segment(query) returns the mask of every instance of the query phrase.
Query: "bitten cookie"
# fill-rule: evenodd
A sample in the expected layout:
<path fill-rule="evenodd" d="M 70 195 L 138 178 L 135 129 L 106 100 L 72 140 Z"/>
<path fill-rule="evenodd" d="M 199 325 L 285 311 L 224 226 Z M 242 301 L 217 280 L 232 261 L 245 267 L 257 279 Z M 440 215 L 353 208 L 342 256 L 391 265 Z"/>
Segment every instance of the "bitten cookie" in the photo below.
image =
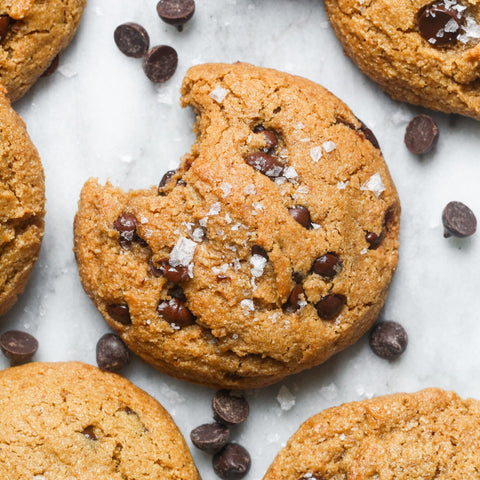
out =
<path fill-rule="evenodd" d="M 399 218 L 400 209 L 397 194 L 373 134 L 358 120 L 342 102 L 320 86 L 306 79 L 241 63 L 232 65 L 210 64 L 194 67 L 188 71 L 182 87 L 182 106 L 192 105 L 198 113 L 196 125 L 197 140 L 177 171 L 167 173 L 156 189 L 125 192 L 109 184 L 102 186 L 90 179 L 82 190 L 74 231 L 75 249 L 82 283 L 99 310 L 134 352 L 164 372 L 191 381 L 217 387 L 239 388 L 258 387 L 276 382 L 287 375 L 320 363 L 358 339 L 375 320 L 384 302 L 397 261 Z"/>
<path fill-rule="evenodd" d="M 22 120 L 11 107 L 4 88 L 0 86 L 0 249 L 0 315 L 4 314 L 15 302 L 19 294 L 23 291 L 39 253 L 44 230 L 45 198 L 43 169 L 36 149 L 29 138 L 25 125 Z"/>
<path fill-rule="evenodd" d="M 157 401 L 122 377 L 82 363 L 69 362 L 65 363 L 32 363 L 19 367 L 9 368 L 0 372 L 0 476 L 5 479 L 21 479 L 52 480 L 56 479 L 99 480 L 128 479 L 200 480 L 184 440 L 170 416 Z"/>
<path fill-rule="evenodd" d="M 9 97 L 12 102 L 18 100 L 36 81 L 50 65 L 57 55 L 69 44 L 77 29 L 85 4 L 85 0 L 6 0 L 1 2 L 0 9 L 0 82 L 7 88 Z"/>
<path fill-rule="evenodd" d="M 454 393 L 436 389 L 428 389 L 412 394 L 396 394 L 365 401 L 345 404 L 339 407 L 329 409 L 307 420 L 291 438 L 284 449 L 279 453 L 263 480 L 331 480 L 347 479 L 364 480 L 371 479 L 384 480 L 388 479 L 403 480 L 421 479 L 440 480 L 476 479 L 480 470 L 480 458 L 477 453 L 480 443 L 480 402 L 471 399 L 463 400 Z"/>
<path fill-rule="evenodd" d="M 361 69 L 366 74 L 395 99 L 450 113 L 456 113 L 480 119 L 480 0 L 442 0 L 433 2 L 428 0 L 325 0 L 325 6 L 331 23 L 345 51 Z"/>

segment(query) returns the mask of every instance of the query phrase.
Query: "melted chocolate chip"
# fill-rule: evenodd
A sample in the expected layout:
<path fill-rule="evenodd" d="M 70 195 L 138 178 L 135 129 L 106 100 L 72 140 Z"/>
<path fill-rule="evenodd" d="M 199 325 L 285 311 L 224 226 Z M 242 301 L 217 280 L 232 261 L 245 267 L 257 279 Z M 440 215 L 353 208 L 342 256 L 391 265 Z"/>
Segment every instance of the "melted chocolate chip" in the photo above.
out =
<path fill-rule="evenodd" d="M 107 311 L 110 316 L 116 321 L 124 325 L 131 325 L 131 320 L 128 305 L 118 304 L 114 304 L 107 306 Z"/>
<path fill-rule="evenodd" d="M 454 8 L 448 6 L 443 2 L 436 2 L 427 6 L 420 10 L 417 16 L 418 25 L 421 36 L 433 46 L 443 46 L 455 43 L 461 30 L 462 23 L 462 19 L 459 12 Z"/>
<path fill-rule="evenodd" d="M 161 195 L 165 195 L 161 190 L 176 173 L 178 171 L 174 170 L 169 170 L 171 171 L 167 171 L 163 176 L 158 186 L 158 194 Z"/>
<path fill-rule="evenodd" d="M 188 267 L 184 266 L 178 266 L 174 267 L 169 264 L 169 259 L 165 258 L 155 265 L 152 260 L 151 264 L 152 268 L 152 272 L 155 276 L 159 276 L 159 273 L 164 276 L 167 280 L 175 283 L 185 281 L 189 279 Z"/>
<path fill-rule="evenodd" d="M 178 31 L 182 31 L 185 23 L 192 18 L 195 10 L 195 4 L 194 0 L 160 0 L 157 5 L 157 12 L 160 18 L 166 23 L 177 27 Z"/>
<path fill-rule="evenodd" d="M 300 308 L 300 302 L 306 300 L 305 292 L 302 284 L 297 284 L 293 289 L 290 294 L 286 303 L 284 306 L 284 311 L 287 313 L 293 313 Z"/>
<path fill-rule="evenodd" d="M 59 55 L 57 55 L 46 69 L 41 76 L 44 77 L 48 77 L 54 73 L 57 69 L 59 64 Z"/>
<path fill-rule="evenodd" d="M 250 455 L 246 449 L 240 445 L 235 443 L 228 443 L 224 448 L 213 457 L 212 463 L 215 473 L 221 478 L 225 480 L 234 480 L 243 478 L 247 474 L 250 469 L 251 463 Z"/>
<path fill-rule="evenodd" d="M 191 431 L 190 436 L 193 444 L 199 449 L 211 454 L 215 454 L 225 446 L 229 438 L 229 430 L 227 426 L 219 423 L 212 423 L 210 424 L 203 424 Z"/>
<path fill-rule="evenodd" d="M 364 134 L 365 137 L 375 148 L 380 149 L 380 147 L 378 141 L 373 133 L 364 123 L 360 121 L 361 123 L 360 131 Z"/>
<path fill-rule="evenodd" d="M 454 201 L 447 204 L 442 214 L 442 220 L 444 228 L 444 237 L 447 238 L 451 236 L 461 237 L 459 238 L 467 237 L 475 233 L 477 224 L 476 217 L 469 207 L 460 202 Z"/>
<path fill-rule="evenodd" d="M 288 208 L 288 212 L 299 224 L 308 229 L 311 228 L 311 219 L 309 211 L 306 207 L 298 205 Z"/>
<path fill-rule="evenodd" d="M 134 23 L 126 23 L 117 27 L 114 32 L 114 41 L 121 52 L 130 57 L 139 58 L 143 57 L 147 51 L 149 46 L 149 36 L 146 30 L 141 25 Z"/>
<path fill-rule="evenodd" d="M 89 440 L 96 441 L 97 439 L 97 437 L 94 431 L 94 427 L 91 425 L 89 426 L 87 426 L 81 433 Z"/>
<path fill-rule="evenodd" d="M 373 232 L 367 232 L 365 236 L 366 241 L 369 245 L 368 249 L 374 250 L 378 248 L 381 244 L 383 239 L 383 233 L 382 231 L 379 235 Z"/>
<path fill-rule="evenodd" d="M 404 328 L 398 323 L 391 321 L 383 321 L 385 322 L 380 322 L 372 329 L 369 340 L 372 349 L 374 353 L 382 358 L 390 360 L 394 359 L 401 355 L 405 350 L 408 342 L 408 337 Z"/>
<path fill-rule="evenodd" d="M 195 317 L 186 306 L 184 301 L 175 297 L 168 301 L 161 301 L 157 307 L 157 311 L 160 316 L 173 325 L 180 327 L 184 327 L 191 325 L 195 323 Z"/>
<path fill-rule="evenodd" d="M 265 249 L 258 245 L 253 245 L 251 249 L 251 254 L 253 255 L 257 255 L 261 256 L 267 260 L 269 259 L 268 254 Z"/>
<path fill-rule="evenodd" d="M 28 362 L 36 352 L 38 348 L 38 341 L 31 335 L 26 332 L 14 330 L 10 330 L 3 333 L 0 337 L 0 347 L 3 354 L 9 359 L 12 366 L 19 365 Z"/>
<path fill-rule="evenodd" d="M 124 241 L 129 243 L 135 240 L 136 236 L 136 230 L 138 222 L 136 218 L 133 214 L 129 213 L 123 213 L 113 222 L 113 228 L 120 233 L 120 239 Z"/>
<path fill-rule="evenodd" d="M 299 480 L 325 480 L 324 477 L 317 475 L 308 474 L 300 478 Z"/>
<path fill-rule="evenodd" d="M 417 154 L 421 154 L 426 153 L 432 149 L 438 138 L 438 126 L 430 116 L 422 114 L 414 117 L 407 127 L 404 139 L 405 144 L 410 152 Z"/>
<path fill-rule="evenodd" d="M 333 253 L 328 253 L 316 259 L 312 267 L 312 271 L 325 278 L 332 279 L 335 275 L 341 271 L 342 267 L 342 262 L 339 257 L 339 256 Z"/>
<path fill-rule="evenodd" d="M 1 15 L 0 18 L 0 42 L 3 41 L 7 34 L 9 29 L 10 23 L 10 17 L 7 15 Z"/>
<path fill-rule="evenodd" d="M 264 133 L 266 145 L 264 150 L 265 152 L 269 152 L 274 150 L 278 144 L 278 140 L 276 135 L 273 131 L 269 130 L 264 130 L 263 135 Z"/>
<path fill-rule="evenodd" d="M 97 343 L 96 350 L 96 356 L 97 364 L 100 369 L 105 371 L 116 372 L 120 371 L 123 368 L 130 362 L 130 352 L 128 348 L 119 336 L 111 333 L 102 336 Z"/>
<path fill-rule="evenodd" d="M 176 51 L 172 47 L 165 45 L 153 47 L 144 55 L 143 66 L 144 72 L 151 81 L 155 83 L 163 83 L 172 77 L 176 70 L 178 63 L 178 56 Z"/>
<path fill-rule="evenodd" d="M 218 274 L 216 277 L 216 281 L 218 282 L 225 281 L 229 280 L 228 281 L 232 280 L 231 279 L 231 277 L 222 274 Z"/>
<path fill-rule="evenodd" d="M 248 156 L 245 160 L 246 163 L 263 174 L 271 178 L 275 178 L 280 177 L 283 173 L 283 166 L 277 159 L 270 155 L 266 153 L 262 152 L 254 152 Z"/>
<path fill-rule="evenodd" d="M 327 320 L 335 318 L 340 312 L 346 302 L 346 298 L 342 295 L 336 294 L 329 294 L 329 295 L 322 297 L 316 305 L 318 315 L 322 319 Z"/>
<path fill-rule="evenodd" d="M 244 422 L 248 418 L 249 412 L 249 405 L 247 401 L 244 397 L 223 389 L 216 392 L 212 401 L 212 408 L 214 415 L 215 421 L 229 425 L 236 425 Z"/>
<path fill-rule="evenodd" d="M 262 125 L 257 125 L 253 128 L 253 132 L 256 133 L 262 132 L 265 131 L 265 127 Z"/>

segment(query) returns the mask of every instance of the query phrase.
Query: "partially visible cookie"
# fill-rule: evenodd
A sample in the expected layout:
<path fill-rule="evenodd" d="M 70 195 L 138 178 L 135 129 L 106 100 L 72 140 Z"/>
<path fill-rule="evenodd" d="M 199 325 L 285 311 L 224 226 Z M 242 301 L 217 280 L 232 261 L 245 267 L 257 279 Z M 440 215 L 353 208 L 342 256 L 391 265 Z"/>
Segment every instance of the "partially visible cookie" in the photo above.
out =
<path fill-rule="evenodd" d="M 19 99 L 36 81 L 47 69 L 55 58 L 70 42 L 76 31 L 87 0 L 3 0 L 0 6 L 0 82 L 7 88 L 9 98 L 13 102 Z"/>
<path fill-rule="evenodd" d="M 36 149 L 29 138 L 25 125 L 17 113 L 11 108 L 9 100 L 5 97 L 5 89 L 0 86 L 0 315 L 4 314 L 15 302 L 19 294 L 23 291 L 39 253 L 44 230 L 45 198 L 43 169 Z"/>
<path fill-rule="evenodd" d="M 358 339 L 372 324 L 383 305 L 397 263 L 400 206 L 398 196 L 374 136 L 341 101 L 320 86 L 308 80 L 269 69 L 239 63 L 199 65 L 189 70 L 182 86 L 182 105 L 192 105 L 198 113 L 196 126 L 197 140 L 177 171 L 165 175 L 159 188 L 127 192 L 89 179 L 82 191 L 74 229 L 75 250 L 82 284 L 98 309 L 133 351 L 160 370 L 180 378 L 217 387 L 244 388 L 263 386 L 322 362 Z"/>
<path fill-rule="evenodd" d="M 19 367 L 9 368 L 0 372 L 0 477 L 4 479 L 25 479 L 46 480 L 66 479 L 87 480 L 141 479 L 184 480 L 200 480 L 183 437 L 169 415 L 157 401 L 122 377 L 82 363 L 68 362 L 64 363 L 32 363 Z"/>
<path fill-rule="evenodd" d="M 395 99 L 450 113 L 456 113 L 480 119 L 480 0 L 394 0 L 325 0 L 325 6 L 331 23 L 345 51 L 365 73 Z"/>
<path fill-rule="evenodd" d="M 289 440 L 286 446 L 278 455 L 262 480 L 375 480 L 410 480 L 414 479 L 439 480 L 478 479 L 480 469 L 480 458 L 478 451 L 480 444 L 480 402 L 472 399 L 463 400 L 454 393 L 436 389 L 427 389 L 413 394 L 396 394 L 364 401 L 345 404 L 339 407 L 329 409 L 307 420 Z"/>

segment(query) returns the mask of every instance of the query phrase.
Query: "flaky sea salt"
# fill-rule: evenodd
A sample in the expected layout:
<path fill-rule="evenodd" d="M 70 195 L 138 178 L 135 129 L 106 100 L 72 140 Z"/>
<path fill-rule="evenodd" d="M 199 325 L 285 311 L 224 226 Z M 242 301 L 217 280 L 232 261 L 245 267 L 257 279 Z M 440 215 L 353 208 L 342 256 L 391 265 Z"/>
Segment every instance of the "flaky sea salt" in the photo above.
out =
<path fill-rule="evenodd" d="M 224 218 L 225 218 L 225 222 L 228 224 L 229 224 L 233 221 L 232 220 L 229 214 L 227 213 Z"/>
<path fill-rule="evenodd" d="M 217 102 L 222 103 L 229 91 L 222 87 L 218 86 L 213 90 L 210 93 L 211 98 Z"/>
<path fill-rule="evenodd" d="M 337 184 L 337 189 L 341 190 L 345 189 L 349 182 L 350 181 L 343 182 L 345 181 L 339 181 Z"/>
<path fill-rule="evenodd" d="M 363 248 L 360 252 L 361 255 L 364 255 L 368 253 L 368 249 L 367 248 Z"/>
<path fill-rule="evenodd" d="M 317 229 L 321 228 L 321 225 L 311 222 L 311 225 L 313 229 Z"/>
<path fill-rule="evenodd" d="M 171 252 L 169 260 L 169 264 L 174 267 L 181 266 L 188 266 L 193 259 L 197 243 L 187 238 L 180 236 Z"/>
<path fill-rule="evenodd" d="M 253 184 L 249 184 L 244 187 L 244 193 L 247 195 L 252 195 L 256 193 L 256 189 L 254 185 Z"/>
<path fill-rule="evenodd" d="M 327 141 L 323 143 L 322 146 L 325 151 L 325 152 L 329 153 L 336 149 L 336 144 L 332 141 Z"/>
<path fill-rule="evenodd" d="M 360 188 L 360 190 L 368 190 L 374 193 L 377 198 L 379 198 L 379 197 L 384 190 L 385 192 L 385 187 L 382 180 L 381 175 L 377 172 L 368 179 Z"/>
<path fill-rule="evenodd" d="M 290 167 L 285 168 L 283 175 L 285 178 L 290 179 L 297 178 L 298 176 L 298 175 L 294 167 L 292 166 L 288 166 Z"/>
<path fill-rule="evenodd" d="M 221 208 L 221 204 L 220 202 L 216 202 L 212 204 L 209 211 L 207 215 L 209 216 L 216 215 L 220 212 Z"/>
<path fill-rule="evenodd" d="M 287 411 L 291 409 L 295 404 L 295 397 L 288 388 L 284 385 L 282 385 L 278 393 L 277 397 L 276 397 L 281 409 L 284 411 Z"/>
<path fill-rule="evenodd" d="M 467 43 L 472 40 L 480 39 L 480 27 L 473 17 L 469 16 L 465 18 L 465 22 L 461 29 L 462 33 L 456 38 L 463 43 Z"/>
<path fill-rule="evenodd" d="M 226 182 L 225 182 L 220 185 L 220 189 L 222 190 L 223 194 L 223 198 L 227 197 L 231 192 L 232 188 L 232 185 Z"/>
<path fill-rule="evenodd" d="M 309 192 L 309 187 L 306 185 L 303 185 L 299 186 L 296 193 L 299 194 L 308 194 Z"/>
<path fill-rule="evenodd" d="M 247 310 L 254 311 L 254 304 L 253 300 L 249 299 L 245 299 L 241 301 L 240 304 L 242 308 Z"/>
<path fill-rule="evenodd" d="M 338 388 L 334 383 L 330 383 L 329 385 L 324 386 L 320 388 L 320 395 L 327 400 L 330 401 L 334 400 L 337 397 L 338 393 Z"/>
<path fill-rule="evenodd" d="M 302 122 L 298 122 L 295 126 L 295 130 L 296 129 L 300 130 L 304 128 L 304 124 Z"/>
<path fill-rule="evenodd" d="M 195 242 L 199 242 L 198 243 L 203 241 L 205 234 L 204 230 L 201 228 L 195 228 L 193 232 L 192 233 L 192 237 Z"/>
<path fill-rule="evenodd" d="M 201 227 L 206 227 L 208 222 L 208 217 L 204 217 L 200 219 L 199 218 L 199 223 Z"/>
<path fill-rule="evenodd" d="M 319 146 L 315 146 L 317 147 L 312 147 L 310 150 L 310 156 L 314 162 L 318 162 L 318 161 L 322 156 L 322 148 Z"/>
<path fill-rule="evenodd" d="M 261 277 L 263 274 L 264 269 L 267 263 L 267 259 L 260 255 L 255 254 L 251 256 L 250 262 L 252 266 L 251 272 L 254 277 Z"/>

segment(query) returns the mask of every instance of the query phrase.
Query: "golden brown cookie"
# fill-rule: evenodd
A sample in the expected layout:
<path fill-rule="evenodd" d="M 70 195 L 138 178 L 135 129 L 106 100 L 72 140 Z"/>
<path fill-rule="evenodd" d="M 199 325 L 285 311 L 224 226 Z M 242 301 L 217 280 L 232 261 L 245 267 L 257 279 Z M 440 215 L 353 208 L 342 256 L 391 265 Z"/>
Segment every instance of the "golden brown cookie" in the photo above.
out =
<path fill-rule="evenodd" d="M 110 184 L 101 187 L 96 180 L 88 180 L 82 191 L 74 230 L 75 248 L 82 284 L 102 314 L 136 354 L 166 373 L 201 384 L 233 388 L 258 387 L 276 382 L 287 375 L 318 364 L 357 340 L 372 324 L 383 305 L 397 261 L 399 219 L 400 209 L 397 194 L 373 134 L 333 95 L 310 80 L 241 63 L 200 65 L 189 70 L 182 86 L 182 105 L 192 105 L 198 113 L 196 125 L 197 140 L 177 171 L 168 173 L 157 188 L 126 193 Z"/>
<path fill-rule="evenodd" d="M 428 389 L 412 394 L 401 393 L 348 404 L 326 410 L 306 421 L 290 439 L 284 449 L 279 453 L 263 480 L 338 480 L 342 479 L 357 480 L 410 480 L 414 479 L 439 480 L 477 479 L 480 471 L 480 459 L 478 452 L 480 441 L 480 402 L 472 399 L 463 400 L 454 393 L 436 389 Z"/>
<path fill-rule="evenodd" d="M 77 29 L 85 4 L 86 0 L 3 0 L 0 5 L 0 83 L 4 84 L 8 91 L 9 98 L 13 102 L 23 96 L 26 92 L 47 69 L 55 58 L 69 44 Z"/>
<path fill-rule="evenodd" d="M 29 138 L 25 125 L 16 112 L 11 108 L 9 100 L 5 97 L 5 89 L 0 86 L 0 275 L 0 315 L 4 314 L 15 302 L 19 294 L 23 292 L 32 269 L 39 254 L 44 229 L 45 199 L 43 169 L 36 149 Z"/>
<path fill-rule="evenodd" d="M 9 368 L 0 372 L 0 476 L 4 479 L 16 479 L 55 480 L 59 479 L 96 480 L 132 479 L 193 480 L 200 479 L 183 438 L 170 416 L 157 401 L 122 377 L 82 363 L 68 362 L 64 363 L 32 363 L 19 367 Z"/>
<path fill-rule="evenodd" d="M 366 74 L 395 99 L 450 113 L 457 113 L 480 119 L 480 0 L 395 0 L 325 0 L 325 6 L 331 23 L 345 51 L 361 69 Z"/>

